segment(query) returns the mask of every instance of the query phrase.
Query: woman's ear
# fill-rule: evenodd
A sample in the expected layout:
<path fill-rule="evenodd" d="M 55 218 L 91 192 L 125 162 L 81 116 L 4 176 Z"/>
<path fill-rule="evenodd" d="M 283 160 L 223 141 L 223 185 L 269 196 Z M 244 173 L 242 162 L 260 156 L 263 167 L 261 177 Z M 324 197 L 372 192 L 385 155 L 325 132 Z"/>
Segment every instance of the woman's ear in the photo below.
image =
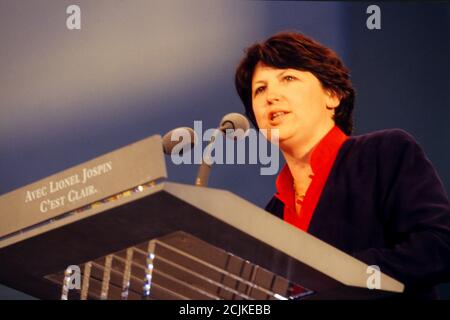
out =
<path fill-rule="evenodd" d="M 331 90 L 326 90 L 326 108 L 330 110 L 337 108 L 339 106 L 341 99 L 341 97 L 333 91 Z"/>

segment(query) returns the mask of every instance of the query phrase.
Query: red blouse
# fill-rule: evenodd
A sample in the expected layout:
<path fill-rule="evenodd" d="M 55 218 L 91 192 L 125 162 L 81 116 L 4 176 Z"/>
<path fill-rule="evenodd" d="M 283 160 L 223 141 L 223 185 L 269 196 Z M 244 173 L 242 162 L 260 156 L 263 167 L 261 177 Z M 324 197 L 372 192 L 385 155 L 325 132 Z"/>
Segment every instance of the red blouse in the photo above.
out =
<path fill-rule="evenodd" d="M 297 200 L 301 205 L 300 214 L 296 214 L 294 199 L 293 179 L 291 173 L 287 164 L 283 167 L 277 178 L 276 183 L 277 192 L 275 196 L 284 203 L 284 220 L 289 223 L 299 228 L 304 231 L 307 231 L 313 214 L 319 200 L 329 174 L 336 158 L 338 152 L 342 144 L 349 138 L 335 125 L 322 139 L 313 151 L 311 155 L 311 167 L 313 174 L 310 176 L 312 179 L 303 200 Z"/>

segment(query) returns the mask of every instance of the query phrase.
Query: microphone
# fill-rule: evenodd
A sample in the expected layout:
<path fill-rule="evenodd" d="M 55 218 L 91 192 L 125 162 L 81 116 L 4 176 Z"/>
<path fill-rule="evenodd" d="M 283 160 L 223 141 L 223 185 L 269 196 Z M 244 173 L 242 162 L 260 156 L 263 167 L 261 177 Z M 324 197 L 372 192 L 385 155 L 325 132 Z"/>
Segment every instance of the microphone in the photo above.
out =
<path fill-rule="evenodd" d="M 211 151 L 212 146 L 214 142 L 220 134 L 225 134 L 227 138 L 232 138 L 236 140 L 244 137 L 248 134 L 250 126 L 248 119 L 240 113 L 229 113 L 223 117 L 218 128 L 211 137 L 209 142 L 204 153 L 205 158 L 202 157 L 202 162 L 200 165 L 195 183 L 196 186 L 201 186 L 206 187 L 208 182 L 212 162 L 210 157 Z"/>
<path fill-rule="evenodd" d="M 197 136 L 195 132 L 192 128 L 188 127 L 179 127 L 168 132 L 163 136 L 162 141 L 164 153 L 170 155 L 173 153 L 177 153 L 181 156 L 185 152 L 191 149 L 198 141 Z"/>
<path fill-rule="evenodd" d="M 230 129 L 232 132 L 234 139 L 244 138 L 248 133 L 250 126 L 248 119 L 240 113 L 229 113 L 222 118 L 219 129 L 223 132 L 229 137 Z"/>

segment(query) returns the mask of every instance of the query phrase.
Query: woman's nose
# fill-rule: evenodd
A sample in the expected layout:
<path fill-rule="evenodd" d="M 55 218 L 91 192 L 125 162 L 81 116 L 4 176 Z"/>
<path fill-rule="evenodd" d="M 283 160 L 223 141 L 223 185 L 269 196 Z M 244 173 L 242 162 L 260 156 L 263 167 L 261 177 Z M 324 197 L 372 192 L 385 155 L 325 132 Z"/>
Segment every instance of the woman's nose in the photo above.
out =
<path fill-rule="evenodd" d="M 270 89 L 268 87 L 267 92 L 267 100 L 269 103 L 273 103 L 274 102 L 279 101 L 280 97 L 279 90 L 275 87 L 272 86 Z"/>

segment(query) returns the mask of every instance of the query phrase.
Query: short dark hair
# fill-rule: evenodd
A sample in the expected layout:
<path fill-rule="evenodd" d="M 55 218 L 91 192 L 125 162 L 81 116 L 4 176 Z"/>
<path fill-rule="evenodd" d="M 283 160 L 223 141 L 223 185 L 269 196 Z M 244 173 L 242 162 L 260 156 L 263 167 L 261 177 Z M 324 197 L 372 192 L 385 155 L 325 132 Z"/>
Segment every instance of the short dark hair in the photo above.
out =
<path fill-rule="evenodd" d="M 335 52 L 310 38 L 300 33 L 294 32 L 281 32 L 273 36 L 261 43 L 256 43 L 246 49 L 244 58 L 241 61 L 236 71 L 235 78 L 235 85 L 238 93 L 245 107 L 246 114 L 255 126 L 258 129 L 252 105 L 252 79 L 255 68 L 259 61 L 265 65 L 281 69 L 291 68 L 303 71 L 309 71 L 317 77 L 324 88 L 333 92 L 341 99 L 339 106 L 335 109 L 334 122 L 345 134 L 351 135 L 353 128 L 353 119 L 352 114 L 354 106 L 355 93 L 350 78 L 349 72 Z"/>

